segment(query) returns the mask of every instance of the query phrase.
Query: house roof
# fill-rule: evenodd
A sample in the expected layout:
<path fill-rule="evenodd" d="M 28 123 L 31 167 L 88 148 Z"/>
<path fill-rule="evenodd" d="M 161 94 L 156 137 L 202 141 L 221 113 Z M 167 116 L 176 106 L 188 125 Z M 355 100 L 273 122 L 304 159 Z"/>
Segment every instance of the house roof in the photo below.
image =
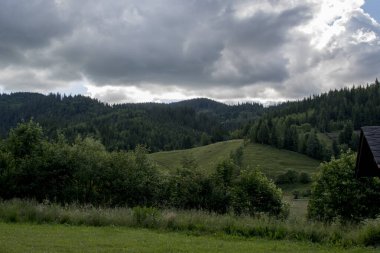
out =
<path fill-rule="evenodd" d="M 380 126 L 367 126 L 361 128 L 364 136 L 366 139 L 369 147 L 373 155 L 373 157 L 379 169 L 380 167 Z"/>

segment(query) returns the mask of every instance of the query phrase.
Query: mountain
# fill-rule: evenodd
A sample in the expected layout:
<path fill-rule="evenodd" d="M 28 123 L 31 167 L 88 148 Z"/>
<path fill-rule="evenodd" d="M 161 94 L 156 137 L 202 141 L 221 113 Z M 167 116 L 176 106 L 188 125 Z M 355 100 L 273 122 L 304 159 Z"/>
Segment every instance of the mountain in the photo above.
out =
<path fill-rule="evenodd" d="M 78 136 L 91 136 L 101 140 L 104 145 L 110 150 L 133 149 L 136 145 L 141 144 L 148 146 L 152 151 L 180 149 L 207 144 L 232 138 L 230 133 L 260 116 L 264 109 L 261 105 L 257 104 L 228 105 L 202 98 L 178 102 L 169 104 L 151 103 L 125 104 L 110 105 L 91 98 L 79 95 L 75 96 L 68 96 L 57 94 L 44 95 L 36 93 L 19 92 L 21 93 L 0 94 L 0 135 L 4 137 L 10 129 L 16 126 L 18 122 L 33 120 L 41 124 L 49 138 L 55 138 L 58 132 L 63 133 L 71 142 Z"/>
<path fill-rule="evenodd" d="M 332 155 L 338 155 L 341 150 L 356 149 L 358 141 L 357 130 L 363 125 L 380 125 L 380 83 L 376 80 L 375 84 L 329 91 L 323 94 L 311 96 L 302 100 L 288 102 L 266 108 L 256 103 L 248 103 L 229 105 L 204 98 L 197 98 L 168 104 L 154 103 L 131 103 L 110 105 L 85 96 L 68 96 L 57 94 L 44 95 L 24 92 L 8 94 L 0 94 L 0 136 L 5 137 L 11 128 L 15 127 L 20 122 L 32 119 L 41 124 L 49 138 L 55 138 L 58 132 L 63 133 L 69 141 L 74 141 L 77 136 L 91 136 L 100 140 L 110 150 L 130 150 L 141 144 L 148 146 L 152 152 L 191 148 L 234 138 L 248 138 L 253 142 L 270 145 L 279 148 L 299 152 L 320 160 L 329 160 Z"/>

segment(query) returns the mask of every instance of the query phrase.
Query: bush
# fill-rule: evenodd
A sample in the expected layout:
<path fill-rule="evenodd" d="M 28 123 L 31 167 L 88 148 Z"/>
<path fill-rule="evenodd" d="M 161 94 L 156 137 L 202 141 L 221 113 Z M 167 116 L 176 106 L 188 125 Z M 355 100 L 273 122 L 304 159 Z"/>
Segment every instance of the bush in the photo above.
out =
<path fill-rule="evenodd" d="M 299 182 L 303 184 L 307 184 L 311 182 L 311 178 L 309 174 L 304 172 L 302 172 L 301 174 L 300 172 L 299 178 Z"/>
<path fill-rule="evenodd" d="M 379 246 L 380 244 L 380 222 L 376 222 L 378 223 L 373 223 L 367 224 L 364 228 L 359 240 L 360 240 L 360 243 L 366 246 Z"/>
<path fill-rule="evenodd" d="M 321 170 L 312 189 L 312 193 L 308 208 L 308 217 L 314 219 L 329 222 L 336 220 L 343 222 L 358 222 L 366 218 L 373 218 L 380 213 L 380 180 L 377 178 L 355 178 L 356 155 L 350 151 L 342 154 L 340 159 L 332 159 L 330 162 L 321 164 Z"/>
<path fill-rule="evenodd" d="M 295 199 L 299 199 L 301 195 L 300 191 L 296 190 L 295 190 L 291 193 L 293 194 L 293 198 Z"/>
<path fill-rule="evenodd" d="M 297 172 L 293 170 L 289 170 L 283 174 L 281 174 L 277 177 L 276 182 L 276 184 L 293 184 L 298 182 L 299 176 L 298 172 Z"/>
<path fill-rule="evenodd" d="M 311 193 L 312 192 L 308 189 L 303 191 L 295 190 L 292 192 L 293 196 L 294 199 L 298 199 L 302 197 L 305 198 L 310 197 Z"/>
<path fill-rule="evenodd" d="M 274 183 L 267 178 L 259 171 L 256 169 L 251 171 L 242 171 L 242 172 L 232 190 L 232 204 L 234 211 L 238 214 L 244 214 L 255 215 L 261 213 L 266 213 L 270 215 L 279 216 L 283 215 L 287 217 L 287 209 L 282 200 L 282 193 L 281 189 L 277 188 Z"/>
<path fill-rule="evenodd" d="M 158 209 L 150 207 L 134 207 L 132 210 L 132 214 L 137 226 L 150 227 L 156 227 L 159 221 L 160 215 L 161 217 L 161 213 Z"/>

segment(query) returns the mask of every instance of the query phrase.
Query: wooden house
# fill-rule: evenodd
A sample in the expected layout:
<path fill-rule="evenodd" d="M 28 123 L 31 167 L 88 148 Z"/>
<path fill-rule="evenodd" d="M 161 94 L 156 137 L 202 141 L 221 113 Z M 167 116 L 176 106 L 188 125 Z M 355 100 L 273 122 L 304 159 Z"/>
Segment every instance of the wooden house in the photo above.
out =
<path fill-rule="evenodd" d="M 356 164 L 356 177 L 380 177 L 380 126 L 367 126 L 361 128 L 359 147 Z"/>

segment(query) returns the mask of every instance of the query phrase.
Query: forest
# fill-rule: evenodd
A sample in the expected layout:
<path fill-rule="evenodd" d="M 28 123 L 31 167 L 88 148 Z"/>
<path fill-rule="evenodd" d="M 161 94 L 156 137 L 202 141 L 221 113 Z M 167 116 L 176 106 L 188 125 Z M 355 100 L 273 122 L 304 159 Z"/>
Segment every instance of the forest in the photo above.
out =
<path fill-rule="evenodd" d="M 265 114 L 258 120 L 246 125 L 242 134 L 248 136 L 251 141 L 259 143 L 268 144 L 278 148 L 286 149 L 302 153 L 317 159 L 326 161 L 330 160 L 332 156 L 338 156 L 341 150 L 345 151 L 349 149 L 353 150 L 357 150 L 359 138 L 358 131 L 361 126 L 372 125 L 380 125 L 380 84 L 376 78 L 375 83 L 371 85 L 333 90 L 323 94 L 306 98 L 300 101 L 290 102 L 267 108 Z"/>
<path fill-rule="evenodd" d="M 12 127 L 16 127 L 18 123 L 33 120 L 41 125 L 49 139 L 57 139 L 59 134 L 63 134 L 69 143 L 73 143 L 78 136 L 91 137 L 101 142 L 108 151 L 133 150 L 139 145 L 145 145 L 152 152 L 167 150 L 185 149 L 235 138 L 245 138 L 251 141 L 298 152 L 320 160 L 330 160 L 332 156 L 338 156 L 341 150 L 345 151 L 349 149 L 356 150 L 358 141 L 358 130 L 362 125 L 380 125 L 380 85 L 377 79 L 374 84 L 329 91 L 323 94 L 311 96 L 302 100 L 288 102 L 267 107 L 257 103 L 246 103 L 234 105 L 228 105 L 208 99 L 201 98 L 166 104 L 155 103 L 123 104 L 110 105 L 81 95 L 69 96 L 58 94 L 45 95 L 34 93 L 0 94 L 0 135 L 4 138 Z"/>
<path fill-rule="evenodd" d="M 165 150 L 183 149 L 229 139 L 234 137 L 233 130 L 238 129 L 251 120 L 260 116 L 263 111 L 263 106 L 256 103 L 247 103 L 230 106 L 207 99 L 197 99 L 167 104 L 149 103 L 108 105 L 97 100 L 82 96 L 68 96 L 57 94 L 44 95 L 35 93 L 0 94 L 0 135 L 5 137 L 9 130 L 21 122 L 26 122 L 32 119 L 43 127 L 49 138 L 56 138 L 58 133 L 62 133 L 72 143 L 78 135 L 85 137 L 92 137 L 100 141 L 109 150 L 133 150 L 139 144 L 148 146 L 151 152 Z"/>

